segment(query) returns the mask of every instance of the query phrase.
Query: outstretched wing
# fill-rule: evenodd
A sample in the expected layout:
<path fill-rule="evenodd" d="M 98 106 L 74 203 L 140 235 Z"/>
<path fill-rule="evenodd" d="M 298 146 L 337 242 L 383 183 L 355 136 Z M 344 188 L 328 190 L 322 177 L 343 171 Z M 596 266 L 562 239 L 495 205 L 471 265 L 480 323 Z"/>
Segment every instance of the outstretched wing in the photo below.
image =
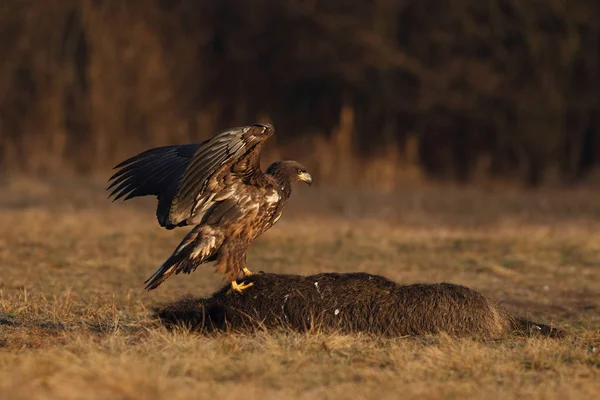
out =
<path fill-rule="evenodd" d="M 149 150 L 127 160 L 115 167 L 120 169 L 110 179 L 111 183 L 108 189 L 113 189 L 110 196 L 115 196 L 115 200 L 124 196 L 125 200 L 139 196 L 154 195 L 158 197 L 157 217 L 161 226 L 171 229 L 177 226 L 200 223 L 204 214 L 213 205 L 243 191 L 245 185 L 259 185 L 266 179 L 260 168 L 260 153 L 267 139 L 273 135 L 274 129 L 270 124 L 255 124 L 249 126 L 232 129 L 221 133 L 202 143 L 177 146 L 167 146 Z"/>

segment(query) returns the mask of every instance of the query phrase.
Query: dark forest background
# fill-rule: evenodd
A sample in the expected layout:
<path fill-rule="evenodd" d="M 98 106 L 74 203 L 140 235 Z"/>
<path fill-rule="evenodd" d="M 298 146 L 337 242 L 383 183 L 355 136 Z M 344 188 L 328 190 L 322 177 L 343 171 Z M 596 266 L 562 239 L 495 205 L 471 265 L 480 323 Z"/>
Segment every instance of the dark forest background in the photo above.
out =
<path fill-rule="evenodd" d="M 320 181 L 341 184 L 366 183 L 393 187 L 404 179 L 425 178 L 465 181 L 497 179 L 535 185 L 551 182 L 574 183 L 585 179 L 600 163 L 600 2 L 596 0 L 369 0 L 218 0 L 3 0 L 0 4 L 0 171 L 39 174 L 67 173 L 80 174 L 106 173 L 115 162 L 152 146 L 201 140 L 219 131 L 257 121 L 272 121 L 277 133 L 268 156 L 296 157 L 309 165 Z"/>

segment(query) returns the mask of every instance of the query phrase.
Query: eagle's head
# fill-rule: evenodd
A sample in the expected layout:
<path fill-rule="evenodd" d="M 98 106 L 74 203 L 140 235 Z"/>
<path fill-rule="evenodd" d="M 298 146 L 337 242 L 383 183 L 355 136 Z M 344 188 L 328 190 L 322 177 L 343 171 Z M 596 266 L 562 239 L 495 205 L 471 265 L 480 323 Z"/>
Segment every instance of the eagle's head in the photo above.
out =
<path fill-rule="evenodd" d="M 290 161 L 279 161 L 274 163 L 267 169 L 267 173 L 272 175 L 281 180 L 289 182 L 304 182 L 311 186 L 312 182 L 312 178 L 304 166 L 296 161 Z"/>

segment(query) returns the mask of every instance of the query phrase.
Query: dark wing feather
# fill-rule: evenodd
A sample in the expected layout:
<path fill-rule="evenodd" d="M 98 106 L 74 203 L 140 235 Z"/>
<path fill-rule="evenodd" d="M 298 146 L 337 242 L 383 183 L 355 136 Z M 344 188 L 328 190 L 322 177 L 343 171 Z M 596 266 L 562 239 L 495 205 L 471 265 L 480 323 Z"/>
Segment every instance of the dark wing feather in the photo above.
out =
<path fill-rule="evenodd" d="M 162 227 L 168 225 L 161 216 L 168 215 L 173 197 L 189 163 L 195 153 L 205 142 L 194 144 L 167 146 L 150 149 L 126 160 L 116 166 L 115 169 L 119 169 L 109 180 L 110 184 L 107 190 L 112 190 L 109 197 L 113 197 L 113 201 L 123 198 L 127 200 L 135 197 L 153 195 L 158 197 L 157 216 Z"/>
<path fill-rule="evenodd" d="M 202 143 L 161 147 L 148 150 L 118 164 L 114 169 L 119 169 L 109 180 L 110 184 L 107 190 L 112 190 L 109 197 L 128 199 L 141 196 L 154 195 L 158 197 L 157 215 L 160 225 L 169 228 L 194 223 L 199 223 L 203 215 L 215 202 L 223 200 L 242 190 L 244 184 L 259 184 L 265 178 L 260 169 L 260 154 L 265 142 L 274 132 L 272 126 L 256 124 L 223 132 Z"/>
<path fill-rule="evenodd" d="M 221 201 L 244 190 L 244 185 L 260 185 L 265 179 L 264 175 L 260 169 L 260 153 L 266 141 L 273 135 L 274 131 L 271 125 L 254 125 L 233 129 L 216 135 L 203 146 L 198 149 L 192 160 L 188 165 L 186 171 L 171 207 L 170 219 L 173 224 L 179 224 L 187 220 L 192 223 L 199 223 L 205 212 L 217 201 Z"/>
<path fill-rule="evenodd" d="M 133 197 L 151 195 L 160 195 L 170 181 L 180 179 L 183 175 L 188 164 L 195 152 L 203 143 L 169 146 L 154 148 L 127 159 L 113 168 L 119 170 L 109 178 L 110 184 L 106 190 L 112 190 L 109 196 L 117 200 L 125 195 L 127 200 Z"/>

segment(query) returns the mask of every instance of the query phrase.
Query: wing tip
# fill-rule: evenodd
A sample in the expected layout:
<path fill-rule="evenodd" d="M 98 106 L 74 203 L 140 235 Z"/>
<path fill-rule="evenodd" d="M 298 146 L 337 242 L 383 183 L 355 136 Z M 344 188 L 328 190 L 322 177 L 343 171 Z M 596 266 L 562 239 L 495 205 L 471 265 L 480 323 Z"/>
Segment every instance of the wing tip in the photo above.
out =
<path fill-rule="evenodd" d="M 255 135 L 260 137 L 267 138 L 273 135 L 275 130 L 274 126 L 272 124 L 268 123 L 254 123 L 249 126 L 251 127 L 262 128 L 262 132 L 255 133 Z"/>
<path fill-rule="evenodd" d="M 252 124 L 251 125 L 251 126 L 255 126 L 265 128 L 263 129 L 268 130 L 270 131 L 274 130 L 274 126 L 272 124 L 268 123 L 265 123 L 257 122 Z"/>

